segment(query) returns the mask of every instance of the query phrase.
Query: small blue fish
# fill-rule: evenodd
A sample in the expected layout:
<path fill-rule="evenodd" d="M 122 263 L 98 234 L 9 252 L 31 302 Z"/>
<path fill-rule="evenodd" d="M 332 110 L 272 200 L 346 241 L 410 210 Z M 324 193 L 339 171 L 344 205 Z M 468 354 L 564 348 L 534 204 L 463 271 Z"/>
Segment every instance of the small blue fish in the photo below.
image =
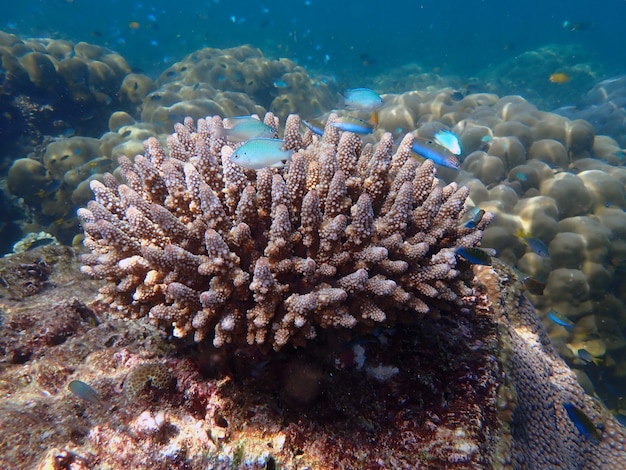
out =
<path fill-rule="evenodd" d="M 283 168 L 284 162 L 290 159 L 293 152 L 292 150 L 283 150 L 284 140 L 265 138 L 254 138 L 249 140 L 242 146 L 235 150 L 231 157 L 232 162 L 244 168 L 251 169 L 260 169 L 270 167 Z"/>
<path fill-rule="evenodd" d="M 570 419 L 580 433 L 584 436 L 591 442 L 595 444 L 598 444 L 600 440 L 600 433 L 598 429 L 591 419 L 580 409 L 575 406 L 571 403 L 564 403 L 563 405 Z"/>
<path fill-rule="evenodd" d="M 473 264 L 491 266 L 492 260 L 490 254 L 486 251 L 482 249 L 478 248 L 468 248 L 460 247 L 455 250 L 455 253 L 468 261 Z"/>
<path fill-rule="evenodd" d="M 273 86 L 276 88 L 285 88 L 288 86 L 286 82 L 282 80 L 276 80 L 273 82 Z"/>
<path fill-rule="evenodd" d="M 456 157 L 447 149 L 429 140 L 427 141 L 415 140 L 412 146 L 412 151 L 424 158 L 432 160 L 435 164 L 454 169 L 460 169 L 460 163 Z"/>
<path fill-rule="evenodd" d="M 484 210 L 477 206 L 467 211 L 460 225 L 462 227 L 473 229 L 479 224 L 485 214 Z"/>
<path fill-rule="evenodd" d="M 73 394 L 82 399 L 89 402 L 96 404 L 102 404 L 102 401 L 99 395 L 91 386 L 86 383 L 79 380 L 74 380 L 69 383 L 68 388 Z"/>
<path fill-rule="evenodd" d="M 523 241 L 533 252 L 541 257 L 546 258 L 550 257 L 549 251 L 547 245 L 543 241 L 538 238 L 533 237 L 529 234 L 520 229 L 514 235 Z"/>
<path fill-rule="evenodd" d="M 374 131 L 374 126 L 370 123 L 363 120 L 351 117 L 342 117 L 335 120 L 332 124 L 334 127 L 342 131 L 351 132 L 357 134 L 370 134 Z"/>
<path fill-rule="evenodd" d="M 347 108 L 352 109 L 366 111 L 374 111 L 383 105 L 383 101 L 380 95 L 368 88 L 347 89 L 344 94 L 344 103 Z"/>
<path fill-rule="evenodd" d="M 455 134 L 448 130 L 442 129 L 435 134 L 434 138 L 437 143 L 442 146 L 449 150 L 453 154 L 458 156 L 462 153 L 459 138 Z"/>
<path fill-rule="evenodd" d="M 570 320 L 566 317 L 558 312 L 554 310 L 550 310 L 547 315 L 550 320 L 556 324 L 568 329 L 575 329 L 575 323 Z"/>
<path fill-rule="evenodd" d="M 218 132 L 220 136 L 225 137 L 232 142 L 244 142 L 253 138 L 269 138 L 273 137 L 275 133 L 274 129 L 268 126 L 261 121 L 252 117 L 240 117 L 235 120 L 236 124 L 230 128 L 220 128 Z M 229 118 L 225 122 L 230 123 L 233 118 Z"/>
<path fill-rule="evenodd" d="M 526 174 L 522 172 L 519 172 L 514 175 L 519 181 L 525 182 L 529 179 L 528 178 Z"/>
<path fill-rule="evenodd" d="M 310 121 L 309 121 L 302 119 L 301 121 L 304 126 L 308 128 L 311 132 L 317 135 L 323 135 L 324 131 L 322 128 L 317 126 Z"/>

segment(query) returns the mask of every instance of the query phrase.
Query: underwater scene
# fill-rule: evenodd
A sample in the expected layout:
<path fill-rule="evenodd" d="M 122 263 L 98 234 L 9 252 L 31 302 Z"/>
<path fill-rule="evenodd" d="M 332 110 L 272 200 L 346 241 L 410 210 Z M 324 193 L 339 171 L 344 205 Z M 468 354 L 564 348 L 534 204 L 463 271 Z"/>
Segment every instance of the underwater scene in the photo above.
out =
<path fill-rule="evenodd" d="M 183 5 L 164 1 L 29 0 L 2 5 L 0 15 L 0 469 L 22 469 L 604 469 L 626 469 L 626 39 L 626 1 L 590 2 L 408 1 L 336 3 L 325 0 L 238 2 L 214 0 Z"/>

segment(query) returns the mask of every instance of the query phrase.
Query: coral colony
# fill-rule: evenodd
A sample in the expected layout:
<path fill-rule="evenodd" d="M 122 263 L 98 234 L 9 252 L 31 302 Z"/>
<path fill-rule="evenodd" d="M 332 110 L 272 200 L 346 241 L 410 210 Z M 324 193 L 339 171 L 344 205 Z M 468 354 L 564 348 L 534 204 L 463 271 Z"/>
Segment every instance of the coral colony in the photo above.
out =
<path fill-rule="evenodd" d="M 227 343 L 269 346 L 277 350 L 288 344 L 300 346 L 319 335 L 321 329 L 344 329 L 390 325 L 462 304 L 462 297 L 472 293 L 466 282 L 471 273 L 470 265 L 456 257 L 455 249 L 475 247 L 491 217 L 487 214 L 474 229 L 459 224 L 469 190 L 454 183 L 440 187 L 431 161 L 420 164 L 411 156 L 412 136 L 408 134 L 393 154 L 391 133 L 384 134 L 377 146 L 363 145 L 358 135 L 339 132 L 332 124 L 337 116 L 330 116 L 323 137 L 300 133 L 300 117 L 292 114 L 287 120 L 284 133 L 285 147 L 295 152 L 284 169 L 245 170 L 231 162 L 233 151 L 222 136 L 220 116 L 175 125 L 176 132 L 168 137 L 168 153 L 154 137 L 145 143 L 145 156 L 136 156 L 134 163 L 125 157 L 119 158 L 123 183 L 108 173 L 103 182 L 90 182 L 96 199 L 79 211 L 85 233 L 85 245 L 93 252 L 82 257 L 84 273 L 112 282 L 101 289 L 101 297 L 132 317 L 148 316 L 180 338 L 192 336 L 197 343 L 209 338 L 217 348 Z M 278 130 L 279 120 L 268 112 L 264 123 Z"/>

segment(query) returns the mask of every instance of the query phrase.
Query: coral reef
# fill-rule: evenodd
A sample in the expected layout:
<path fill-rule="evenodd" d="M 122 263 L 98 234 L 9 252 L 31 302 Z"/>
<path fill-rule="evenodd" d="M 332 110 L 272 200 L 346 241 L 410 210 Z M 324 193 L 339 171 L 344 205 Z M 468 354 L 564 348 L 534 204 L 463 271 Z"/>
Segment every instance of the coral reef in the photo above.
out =
<path fill-rule="evenodd" d="M 477 267 L 477 276 L 485 288 L 489 298 L 498 300 L 509 328 L 502 338 L 503 343 L 502 350 L 511 354 L 504 362 L 504 372 L 512 386 L 506 388 L 500 396 L 508 404 L 501 403 L 505 425 L 509 433 L 510 450 L 504 453 L 501 462 L 507 468 L 578 468 L 589 469 L 622 468 L 626 465 L 626 430 L 598 400 L 584 393 L 576 377 L 556 352 L 545 329 L 534 312 L 533 306 L 525 296 L 519 279 L 500 263 L 493 268 Z M 565 411 L 564 403 L 572 403 L 583 411 L 602 432 L 602 441 L 596 444 L 580 433 Z"/>
<path fill-rule="evenodd" d="M 241 46 L 224 50 L 207 48 L 196 51 L 164 71 L 156 81 L 157 89 L 149 94 L 144 101 L 141 120 L 159 125 L 165 131 L 188 115 L 196 119 L 211 115 L 232 116 L 255 114 L 263 115 L 267 109 L 283 119 L 289 114 L 297 112 L 307 117 L 319 115 L 331 108 L 336 102 L 336 97 L 327 84 L 312 79 L 304 69 L 288 59 L 271 60 L 263 56 L 260 50 L 249 46 Z"/>
<path fill-rule="evenodd" d="M 577 384 L 576 378 L 554 351 L 516 276 L 500 263 L 476 269 L 477 278 L 463 308 L 450 310 L 438 318 L 426 315 L 418 322 L 346 342 L 338 338 L 330 345 L 312 341 L 306 349 L 281 351 L 265 357 L 247 347 L 233 351 L 173 347 L 146 319 L 123 321 L 109 304 L 83 302 L 96 295 L 99 283 L 77 274 L 76 256 L 66 248 L 57 259 L 50 277 L 57 284 L 21 301 L 0 298 L 4 321 L 0 337 L 20 331 L 10 318 L 41 318 L 43 303 L 47 311 L 68 308 L 93 312 L 77 322 L 79 327 L 63 341 L 40 349 L 20 364 L 8 362 L 3 350 L 0 384 L 3 399 L 0 405 L 0 466 L 9 468 L 81 468 L 118 467 L 143 469 L 236 468 L 422 468 L 620 468 L 624 467 L 624 428 Z M 170 388 L 145 390 L 129 403 L 122 387 L 135 372 L 155 364 L 175 377 Z M 571 402 L 583 410 L 602 431 L 598 445 L 585 438 L 569 420 L 561 405 Z M 103 404 L 81 400 L 66 388 L 72 380 L 82 380 L 97 391 Z M 60 248 L 44 246 L 32 254 L 43 257 Z M 24 341 L 33 343 L 37 329 L 26 329 Z M 8 256 L 5 268 L 22 259 Z M 74 295 L 80 296 L 71 308 L 66 300 Z M 392 370 L 389 377 L 373 373 Z M 64 318 L 53 314 L 49 321 Z M 315 385 L 302 389 L 300 383 Z"/>
<path fill-rule="evenodd" d="M 577 44 L 550 44 L 516 55 L 508 60 L 502 61 L 484 71 L 480 75 L 485 85 L 483 89 L 502 96 L 512 94 L 521 95 L 542 109 L 553 109 L 575 101 L 603 75 L 602 67 L 595 59 L 592 52 Z M 564 73 L 568 78 L 567 87 L 559 83 L 551 83 L 550 76 L 555 73 Z"/>
<path fill-rule="evenodd" d="M 96 135 L 103 131 L 102 124 L 114 108 L 121 106 L 117 96 L 124 77 L 130 73 L 130 67 L 121 56 L 105 48 L 82 42 L 75 44 L 65 40 L 35 39 L 23 40 L 12 34 L 0 31 L 0 58 L 2 65 L 2 86 L 0 90 L 0 108 L 3 112 L 0 118 L 0 144 L 3 151 L 14 150 L 15 143 L 26 136 L 35 141 L 40 141 L 43 135 L 58 135 L 68 131 L 77 132 L 83 135 Z"/>
<path fill-rule="evenodd" d="M 620 153 L 616 155 L 622 162 L 625 156 L 623 150 L 618 149 L 626 147 L 626 76 L 617 76 L 597 83 L 573 106 L 558 107 L 554 112 L 570 119 L 584 119 L 593 125 L 597 133 L 607 135 L 617 140 L 616 150 Z"/>
<path fill-rule="evenodd" d="M 79 212 L 85 232 L 85 244 L 93 253 L 83 256 L 84 272 L 112 283 L 101 290 L 102 297 L 133 318 L 148 316 L 180 337 L 192 336 L 199 343 L 207 337 L 218 347 L 227 343 L 271 346 L 277 350 L 287 344 L 302 345 L 325 329 L 385 326 L 413 320 L 427 313 L 434 315 L 461 303 L 461 297 L 468 294 L 469 263 L 458 260 L 454 250 L 478 245 L 489 214 L 473 229 L 459 226 L 469 189 L 452 184 L 440 188 L 430 160 L 419 166 L 410 155 L 412 136 L 408 135 L 393 155 L 391 134 L 385 134 L 376 147 L 364 146 L 356 134 L 338 132 L 330 116 L 323 136 L 300 135 L 300 117 L 291 114 L 285 126 L 285 147 L 296 151 L 285 170 L 246 171 L 229 161 L 233 149 L 226 145 L 218 129 L 223 125 L 219 116 L 195 121 L 187 118 L 168 139 L 168 156 L 155 138 L 146 142 L 146 155 L 136 157 L 134 164 L 124 156 L 119 160 L 125 184 L 106 174 L 104 182 L 90 182 L 96 199 Z M 277 128 L 278 120 L 268 113 L 264 122 Z"/>
<path fill-rule="evenodd" d="M 626 373 L 624 327 L 626 320 L 623 271 L 625 266 L 624 223 L 626 169 L 621 166 L 623 151 L 612 137 L 596 135 L 590 123 L 579 119 L 573 121 L 553 113 L 546 113 L 519 96 L 500 97 L 489 94 L 475 94 L 456 99 L 454 90 L 447 89 L 434 92 L 414 92 L 385 96 L 385 105 L 379 112 L 382 128 L 418 128 L 414 135 L 426 137 L 444 124 L 459 135 L 463 149 L 461 173 L 440 169 L 438 176 L 448 181 L 455 181 L 470 188 L 469 202 L 495 214 L 494 220 L 485 231 L 482 245 L 496 249 L 499 257 L 546 286 L 541 294 L 528 294 L 543 315 L 553 309 L 574 321 L 577 328 L 568 330 L 547 320 L 552 337 L 558 350 L 580 374 L 587 373 L 603 379 L 598 391 L 617 408 L 617 395 L 609 391 L 613 387 L 624 390 Z M 542 257 L 528 248 L 515 234 L 520 229 L 548 246 L 550 258 Z M 591 367 L 577 356 L 580 349 L 595 354 L 603 363 L 598 367 Z"/>

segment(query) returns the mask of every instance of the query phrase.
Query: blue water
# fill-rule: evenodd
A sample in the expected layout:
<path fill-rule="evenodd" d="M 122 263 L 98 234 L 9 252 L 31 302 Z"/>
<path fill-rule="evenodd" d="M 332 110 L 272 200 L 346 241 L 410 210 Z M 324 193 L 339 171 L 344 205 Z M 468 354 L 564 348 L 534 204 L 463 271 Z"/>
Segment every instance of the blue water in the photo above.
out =
<path fill-rule="evenodd" d="M 592 59 L 604 76 L 622 73 L 626 68 L 625 28 L 626 2 L 614 0 L 598 3 L 583 0 L 568 2 L 554 0 L 544 1 L 504 2 L 496 0 L 473 1 L 413 1 L 389 0 L 384 2 L 313 0 L 236 2 L 221 0 L 183 3 L 166 0 L 145 2 L 73 0 L 11 2 L 0 10 L 0 29 L 26 37 L 50 37 L 89 42 L 106 46 L 122 54 L 135 67 L 154 77 L 168 65 L 203 47 L 229 47 L 248 43 L 260 48 L 269 57 L 288 57 L 315 71 L 332 74 L 350 81 L 378 74 L 407 63 L 415 63 L 441 74 L 473 75 L 526 51 L 550 44 L 582 46 L 586 56 Z"/>

